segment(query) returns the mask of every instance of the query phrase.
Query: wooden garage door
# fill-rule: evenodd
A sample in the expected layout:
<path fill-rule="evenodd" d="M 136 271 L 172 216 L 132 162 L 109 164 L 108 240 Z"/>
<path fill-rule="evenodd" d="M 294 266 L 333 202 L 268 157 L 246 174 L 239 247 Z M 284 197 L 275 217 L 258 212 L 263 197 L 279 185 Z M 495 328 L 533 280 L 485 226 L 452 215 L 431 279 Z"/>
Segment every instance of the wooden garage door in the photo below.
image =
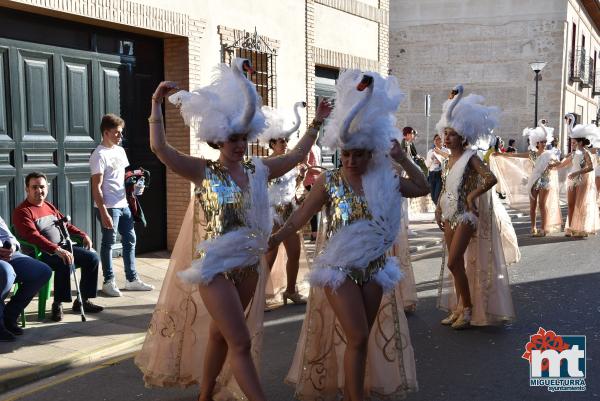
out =
<path fill-rule="evenodd" d="M 100 138 L 98 126 L 101 116 L 108 112 L 120 113 L 120 98 L 119 57 L 5 39 L 0 38 L 0 213 L 7 222 L 14 207 L 25 198 L 24 176 L 33 171 L 42 171 L 48 175 L 50 186 L 48 199 L 62 211 L 71 215 L 75 224 L 90 233 L 94 231 L 90 185 L 89 157 Z"/>

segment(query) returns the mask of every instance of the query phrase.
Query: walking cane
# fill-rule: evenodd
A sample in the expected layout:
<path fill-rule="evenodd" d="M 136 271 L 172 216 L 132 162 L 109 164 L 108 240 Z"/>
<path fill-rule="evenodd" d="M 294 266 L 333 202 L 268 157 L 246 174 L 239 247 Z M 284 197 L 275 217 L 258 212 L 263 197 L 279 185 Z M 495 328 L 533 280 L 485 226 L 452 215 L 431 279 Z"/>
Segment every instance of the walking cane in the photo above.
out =
<path fill-rule="evenodd" d="M 72 240 L 71 239 L 66 226 L 66 223 L 70 222 L 70 216 L 67 215 L 55 221 L 54 223 L 59 229 L 63 237 L 66 242 L 68 249 L 67 249 L 74 257 Z M 85 312 L 78 281 L 76 274 L 76 268 L 74 262 L 70 267 L 75 283 L 77 295 L 77 299 L 80 306 L 81 319 L 84 323 L 86 320 Z"/>

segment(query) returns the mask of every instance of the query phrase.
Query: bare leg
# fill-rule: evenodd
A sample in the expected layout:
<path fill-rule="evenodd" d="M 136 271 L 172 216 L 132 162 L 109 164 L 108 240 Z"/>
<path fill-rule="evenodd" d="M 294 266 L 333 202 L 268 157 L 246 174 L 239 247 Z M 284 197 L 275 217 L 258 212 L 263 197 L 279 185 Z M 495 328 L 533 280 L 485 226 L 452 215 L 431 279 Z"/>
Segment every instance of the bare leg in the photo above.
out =
<path fill-rule="evenodd" d="M 447 249 L 448 255 L 450 251 L 450 245 L 452 244 L 452 240 L 454 235 L 454 230 L 450 229 L 450 223 L 447 221 L 445 221 L 444 226 L 445 228 L 444 233 L 444 237 Z M 461 301 L 460 296 L 461 293 L 456 279 L 453 280 L 455 291 L 455 293 L 457 297 L 457 302 L 455 310 L 459 310 L 460 302 Z"/>
<path fill-rule="evenodd" d="M 572 223 L 573 214 L 575 206 L 576 198 L 576 189 L 577 187 L 574 188 L 567 191 L 568 209 L 568 214 L 569 230 Z"/>
<path fill-rule="evenodd" d="M 462 299 L 462 303 L 463 307 L 468 308 L 472 307 L 468 279 L 465 272 L 464 255 L 474 232 L 474 228 L 469 224 L 461 223 L 456 228 L 452 237 L 451 241 L 448 245 L 448 267 L 453 275 L 457 290 L 458 302 Z M 448 231 L 450 226 L 446 226 Z"/>
<path fill-rule="evenodd" d="M 266 253 L 265 258 L 266 256 L 267 265 L 269 269 L 269 271 L 271 271 L 277 256 L 278 252 L 278 247 L 277 247 Z M 275 233 L 279 228 L 279 226 L 275 225 L 274 225 L 272 233 Z"/>
<path fill-rule="evenodd" d="M 536 232 L 537 206 L 538 194 L 538 190 L 532 188 L 531 192 L 531 196 L 529 197 L 530 205 L 530 214 L 531 228 L 531 232 L 532 234 Z M 543 227 L 543 220 L 542 222 L 542 229 Z"/>
<path fill-rule="evenodd" d="M 227 352 L 230 352 L 230 359 L 232 372 L 241 389 L 250 401 L 259 401 L 266 400 L 251 355 L 251 340 L 245 319 L 244 310 L 252 298 L 258 278 L 258 274 L 251 274 L 236 287 L 233 283 L 221 275 L 216 276 L 208 286 L 199 286 L 200 294 L 205 305 L 212 318 L 211 328 L 204 365 L 203 387 L 199 400 L 210 400 L 214 389 L 215 381 L 222 368 Z M 227 346 L 223 353 L 223 341 Z"/>
<path fill-rule="evenodd" d="M 347 341 L 344 357 L 344 387 L 346 392 L 344 395 L 344 401 L 364 401 L 364 383 L 368 340 L 369 332 L 366 309 L 360 287 L 350 280 L 346 280 L 334 293 L 330 288 L 325 287 L 325 293 L 330 304 L 337 318 L 341 325 Z"/>
<path fill-rule="evenodd" d="M 541 219 L 541 226 L 542 230 L 546 231 L 547 219 L 547 200 L 549 192 L 549 190 L 545 189 L 543 189 L 539 191 L 539 200 Z"/>
<path fill-rule="evenodd" d="M 301 246 L 301 239 L 300 234 L 295 234 L 290 236 L 283 241 L 287 256 L 286 270 L 287 282 L 286 292 L 291 294 L 296 292 L 296 284 L 299 268 L 299 262 Z"/>

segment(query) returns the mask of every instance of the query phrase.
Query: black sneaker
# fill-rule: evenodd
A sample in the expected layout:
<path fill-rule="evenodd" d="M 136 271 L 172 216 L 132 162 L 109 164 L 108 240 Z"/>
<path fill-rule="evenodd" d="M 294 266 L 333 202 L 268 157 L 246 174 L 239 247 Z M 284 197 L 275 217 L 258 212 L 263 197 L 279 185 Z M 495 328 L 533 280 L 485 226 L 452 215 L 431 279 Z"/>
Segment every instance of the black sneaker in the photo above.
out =
<path fill-rule="evenodd" d="M 0 342 L 12 342 L 16 340 L 16 336 L 4 327 L 0 326 Z"/>
<path fill-rule="evenodd" d="M 5 318 L 4 323 L 4 325 L 6 329 L 14 335 L 22 335 L 24 331 L 23 330 L 16 322 L 12 321 L 7 321 Z"/>
<path fill-rule="evenodd" d="M 53 321 L 58 322 L 62 321 L 63 317 L 63 308 L 61 303 L 53 303 L 52 306 L 52 314 L 51 318 Z"/>
<path fill-rule="evenodd" d="M 104 310 L 104 307 L 97 305 L 93 303 L 89 300 L 85 300 L 83 301 L 84 311 L 87 313 L 98 313 Z M 81 309 L 80 304 L 78 300 L 75 300 L 72 307 L 73 311 L 79 313 Z"/>

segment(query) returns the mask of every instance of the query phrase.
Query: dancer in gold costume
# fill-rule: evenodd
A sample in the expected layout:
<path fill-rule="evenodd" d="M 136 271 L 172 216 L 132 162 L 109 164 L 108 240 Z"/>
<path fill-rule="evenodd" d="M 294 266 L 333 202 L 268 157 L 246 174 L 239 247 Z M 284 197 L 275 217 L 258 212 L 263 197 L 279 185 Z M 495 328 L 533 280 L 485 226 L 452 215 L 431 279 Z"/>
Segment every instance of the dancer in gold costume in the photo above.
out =
<path fill-rule="evenodd" d="M 497 182 L 496 178 L 471 146 L 482 147 L 493 138 L 492 131 L 498 122 L 499 110 L 495 107 L 483 106 L 483 97 L 471 94 L 463 99 L 463 87 L 459 84 L 456 96 L 446 101 L 441 119 L 437 125 L 438 131 L 444 130 L 444 141 L 451 155 L 443 164 L 443 184 L 436 212 L 436 221 L 443 231 L 447 252 L 447 266 L 443 257 L 439 291 L 439 307 L 451 312 L 448 317 L 442 320 L 442 324 L 450 325 L 455 329 L 463 329 L 472 324 L 487 325 L 499 321 L 509 320 L 515 315 L 505 266 L 520 258 L 515 233 L 508 215 L 493 191 L 489 191 Z"/>
<path fill-rule="evenodd" d="M 270 239 L 270 246 L 275 246 L 298 229 L 324 206 L 323 219 L 317 244 L 317 253 L 309 275 L 311 287 L 306 315 L 294 359 L 286 380 L 296 386 L 296 397 L 302 400 L 337 400 L 341 392 L 345 400 L 361 401 L 370 396 L 398 398 L 417 388 L 414 358 L 402 301 L 395 288 L 402 277 L 397 259 L 386 255 L 393 244 L 400 229 L 402 196 L 413 197 L 427 195 L 428 187 L 425 176 L 400 147 L 394 115 L 403 97 L 394 77 L 383 78 L 376 73 L 348 70 L 341 74 L 336 85 L 336 108 L 326 129 L 324 141 L 329 148 L 341 150 L 342 167 L 320 175 L 305 201 Z M 401 178 L 392 161 L 396 160 L 407 173 L 408 178 Z"/>
<path fill-rule="evenodd" d="M 195 193 L 184 220 L 142 350 L 136 357 L 136 363 L 143 373 L 146 385 L 163 386 L 184 386 L 200 384 L 199 400 L 266 400 L 257 373 L 260 352 L 266 271 L 264 255 L 272 225 L 268 206 L 267 181 L 284 174 L 304 159 L 317 137 L 317 127 L 330 112 L 330 104 L 322 103 L 308 132 L 291 152 L 281 157 L 262 161 L 256 157 L 244 162 L 248 142 L 254 140 L 261 131 L 267 128 L 255 87 L 244 75 L 253 73 L 249 60 L 234 59 L 231 68 L 225 65 L 219 67 L 217 79 L 210 85 L 191 92 L 179 91 L 168 99 L 179 106 L 184 121 L 194 129 L 199 139 L 218 149 L 220 153 L 217 162 L 186 155 L 173 148 L 166 140 L 161 107 L 162 99 L 177 86 L 172 82 L 161 82 L 152 98 L 152 113 L 149 119 L 151 148 L 161 161 L 177 174 L 196 185 Z"/>

